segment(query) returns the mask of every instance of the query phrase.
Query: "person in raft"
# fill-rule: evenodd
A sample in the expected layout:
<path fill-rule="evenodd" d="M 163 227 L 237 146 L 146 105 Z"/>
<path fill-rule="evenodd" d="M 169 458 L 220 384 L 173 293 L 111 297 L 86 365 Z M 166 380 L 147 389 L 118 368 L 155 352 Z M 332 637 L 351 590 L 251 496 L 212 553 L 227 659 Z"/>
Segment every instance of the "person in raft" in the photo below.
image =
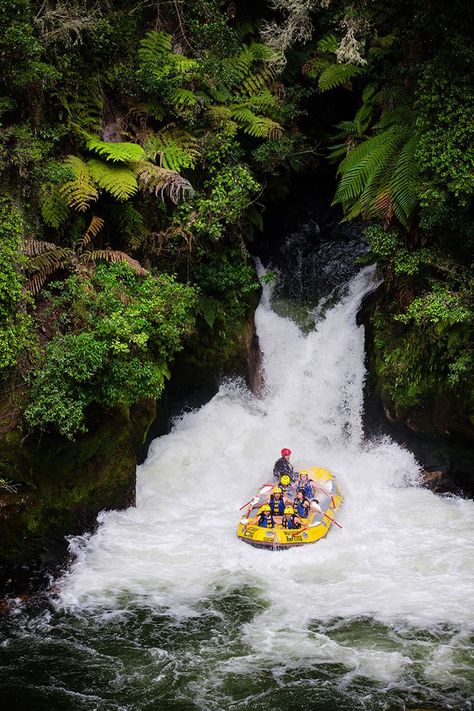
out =
<path fill-rule="evenodd" d="M 282 495 L 285 502 L 290 501 L 293 495 L 292 483 L 290 477 L 286 474 L 282 474 L 279 485 L 282 491 Z"/>
<path fill-rule="evenodd" d="M 291 450 L 287 448 L 283 448 L 281 451 L 281 457 L 276 461 L 274 465 L 273 472 L 275 479 L 280 480 L 283 474 L 287 474 L 290 478 L 292 482 L 297 480 L 297 473 L 290 462 L 289 459 L 291 455 Z"/>
<path fill-rule="evenodd" d="M 296 486 L 296 490 L 302 489 L 306 498 L 311 500 L 314 496 L 314 490 L 311 482 L 309 478 L 307 470 L 301 470 L 299 473 L 299 479 Z"/>
<path fill-rule="evenodd" d="M 257 526 L 265 528 L 273 528 L 275 524 L 272 513 L 271 514 L 271 509 L 269 504 L 265 504 L 260 507 L 257 515 L 244 526 L 245 530 L 249 526 L 257 524 Z"/>
<path fill-rule="evenodd" d="M 295 512 L 294 508 L 291 506 L 286 506 L 284 512 L 282 519 L 282 527 L 289 529 L 296 529 L 305 528 L 302 520 Z"/>
<path fill-rule="evenodd" d="M 278 516 L 282 516 L 285 508 L 285 504 L 283 498 L 282 490 L 279 486 L 275 486 L 272 491 L 269 502 L 271 513 L 273 517 Z"/>
<path fill-rule="evenodd" d="M 309 513 L 310 503 L 306 497 L 305 499 L 304 489 L 298 489 L 296 497 L 294 501 L 293 506 L 297 515 L 301 517 L 307 518 Z"/>

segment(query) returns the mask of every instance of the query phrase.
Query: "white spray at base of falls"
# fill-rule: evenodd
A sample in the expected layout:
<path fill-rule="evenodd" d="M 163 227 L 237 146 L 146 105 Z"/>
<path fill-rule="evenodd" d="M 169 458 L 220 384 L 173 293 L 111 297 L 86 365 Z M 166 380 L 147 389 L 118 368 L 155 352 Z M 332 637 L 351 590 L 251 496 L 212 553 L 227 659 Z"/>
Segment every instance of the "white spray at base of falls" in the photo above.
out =
<path fill-rule="evenodd" d="M 268 286 L 255 316 L 263 356 L 266 390 L 261 400 L 254 398 L 241 382 L 227 382 L 207 405 L 176 420 L 172 432 L 152 442 L 147 461 L 138 469 L 137 508 L 101 514 L 97 533 L 72 540 L 76 560 L 60 583 L 59 604 L 78 611 L 97 608 L 120 609 L 125 594 L 148 605 L 167 608 L 178 619 L 199 615 L 199 602 L 247 586 L 257 589 L 267 605 L 251 622 L 242 626 L 243 640 L 254 653 L 225 662 L 236 674 L 278 659 L 300 664 L 322 661 L 338 663 L 383 683 L 397 679 L 412 661 L 401 645 L 357 643 L 343 644 L 312 628 L 313 620 L 370 618 L 391 625 L 431 628 L 445 624 L 472 629 L 472 596 L 474 573 L 470 544 L 474 530 L 474 502 L 437 496 L 418 486 L 419 468 L 412 454 L 389 440 L 364 443 L 361 422 L 364 373 L 364 333 L 354 320 L 362 298 L 373 286 L 372 270 L 366 269 L 350 282 L 343 297 L 306 336 L 293 321 L 277 315 L 270 308 Z M 344 529 L 332 528 L 323 542 L 284 552 L 258 551 L 235 537 L 239 508 L 263 481 L 272 481 L 272 466 L 283 446 L 291 448 L 297 468 L 320 464 L 336 472 L 345 501 L 337 517 Z M 445 675 L 447 684 L 456 666 L 455 648 L 448 645 L 429 651 L 424 673 L 427 677 Z"/>

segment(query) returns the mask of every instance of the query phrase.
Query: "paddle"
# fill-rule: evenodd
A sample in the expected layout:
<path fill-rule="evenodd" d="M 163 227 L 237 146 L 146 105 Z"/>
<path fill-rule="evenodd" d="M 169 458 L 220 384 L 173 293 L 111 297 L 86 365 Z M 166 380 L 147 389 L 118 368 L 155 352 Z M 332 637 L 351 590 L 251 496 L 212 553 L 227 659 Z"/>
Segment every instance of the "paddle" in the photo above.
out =
<path fill-rule="evenodd" d="M 322 511 L 321 507 L 314 501 L 311 502 L 311 507 L 315 510 L 320 512 L 321 514 L 327 518 L 337 526 L 342 529 L 342 526 L 336 521 L 328 515 Z"/>
<path fill-rule="evenodd" d="M 331 497 L 331 501 L 334 509 L 335 505 L 334 498 L 331 492 L 324 487 L 318 482 L 315 480 L 313 480 L 314 485 L 321 490 L 327 495 Z M 332 485 L 331 483 L 331 487 L 332 489 Z"/>
<path fill-rule="evenodd" d="M 272 484 L 265 484 L 260 490 L 257 495 L 253 497 L 247 502 L 239 508 L 239 511 L 251 504 L 252 507 L 256 505 L 258 502 L 261 496 L 267 494 L 272 489 L 274 485 Z"/>

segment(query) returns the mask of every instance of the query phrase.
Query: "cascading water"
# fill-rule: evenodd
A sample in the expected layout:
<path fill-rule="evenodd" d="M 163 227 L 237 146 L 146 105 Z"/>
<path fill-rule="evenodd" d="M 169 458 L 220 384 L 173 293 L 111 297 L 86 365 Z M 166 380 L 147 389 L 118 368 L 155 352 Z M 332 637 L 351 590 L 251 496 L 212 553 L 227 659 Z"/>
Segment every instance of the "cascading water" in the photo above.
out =
<path fill-rule="evenodd" d="M 137 508 L 102 515 L 97 533 L 71 541 L 75 561 L 59 583 L 58 598 L 48 613 L 19 625 L 3 650 L 55 663 L 51 673 L 41 672 L 31 681 L 26 660 L 19 668 L 23 699 L 44 698 L 35 708 L 148 709 L 403 709 L 426 703 L 432 708 L 470 708 L 474 676 L 472 606 L 474 571 L 470 543 L 474 529 L 474 502 L 437 496 L 418 486 L 418 465 L 411 453 L 388 440 L 364 442 L 361 420 L 364 362 L 363 330 L 354 321 L 363 295 L 374 287 L 372 269 L 365 268 L 348 283 L 335 304 L 304 333 L 294 321 L 272 311 L 270 288 L 266 286 L 256 317 L 264 367 L 265 391 L 261 399 L 254 398 L 240 381 L 227 381 L 207 405 L 176 420 L 170 434 L 154 441 L 138 475 Z M 344 529 L 332 528 L 325 541 L 285 552 L 259 551 L 237 540 L 235 533 L 239 508 L 263 481 L 272 481 L 272 466 L 282 446 L 290 446 L 296 466 L 322 465 L 335 472 L 346 501 L 337 516 Z"/>

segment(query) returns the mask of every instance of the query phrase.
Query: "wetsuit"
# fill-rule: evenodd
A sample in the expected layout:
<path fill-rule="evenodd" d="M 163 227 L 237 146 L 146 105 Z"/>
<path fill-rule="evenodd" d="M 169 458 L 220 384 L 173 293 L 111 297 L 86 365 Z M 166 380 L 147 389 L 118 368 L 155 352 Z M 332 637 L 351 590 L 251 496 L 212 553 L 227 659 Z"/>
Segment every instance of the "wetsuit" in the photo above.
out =
<path fill-rule="evenodd" d="M 280 515 L 284 514 L 285 504 L 282 498 L 278 499 L 278 500 L 274 498 L 273 494 L 270 498 L 270 500 L 269 504 L 271 508 L 272 515 Z"/>
<path fill-rule="evenodd" d="M 292 465 L 283 457 L 282 457 L 276 461 L 273 470 L 274 477 L 280 481 L 282 474 L 287 474 L 293 482 L 297 477 L 297 473 L 294 469 Z"/>

